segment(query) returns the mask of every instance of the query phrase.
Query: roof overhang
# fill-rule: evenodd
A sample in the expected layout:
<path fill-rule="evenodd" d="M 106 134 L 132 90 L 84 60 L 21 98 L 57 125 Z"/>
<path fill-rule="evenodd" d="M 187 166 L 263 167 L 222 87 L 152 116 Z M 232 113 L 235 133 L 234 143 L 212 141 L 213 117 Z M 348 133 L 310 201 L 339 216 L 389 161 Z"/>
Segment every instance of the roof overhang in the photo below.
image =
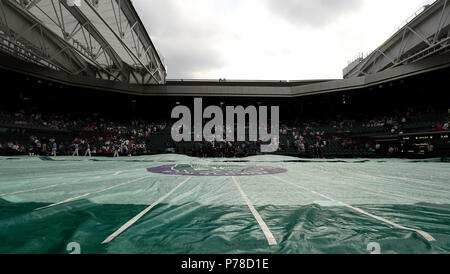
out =
<path fill-rule="evenodd" d="M 74 75 L 92 76 L 96 78 L 130 84 L 165 84 L 166 68 L 130 0 L 0 0 L 0 27 L 1 49 L 17 57 L 30 56 L 26 61 L 39 60 L 36 64 L 44 65 Z M 20 51 L 16 49 L 20 46 Z"/>
<path fill-rule="evenodd" d="M 450 68 L 450 53 L 434 56 L 415 63 L 385 70 L 375 74 L 347 79 L 333 80 L 316 80 L 287 82 L 279 81 L 207 81 L 169 81 L 164 85 L 132 85 L 120 82 L 109 81 L 72 75 L 62 72 L 43 68 L 17 59 L 9 55 L 0 53 L 0 68 L 67 85 L 141 96 L 175 96 L 192 97 L 196 96 L 205 97 L 265 97 L 292 98 L 305 96 L 363 89 L 426 73 Z"/>

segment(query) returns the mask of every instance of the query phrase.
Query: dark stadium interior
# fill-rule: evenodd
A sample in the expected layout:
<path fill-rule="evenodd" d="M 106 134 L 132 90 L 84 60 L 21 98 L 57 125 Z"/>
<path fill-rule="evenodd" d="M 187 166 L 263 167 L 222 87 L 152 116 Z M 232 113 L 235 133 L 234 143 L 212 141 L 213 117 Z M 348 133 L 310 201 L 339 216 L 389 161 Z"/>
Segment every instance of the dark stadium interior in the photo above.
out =
<path fill-rule="evenodd" d="M 384 114 L 393 114 L 409 107 L 424 108 L 430 107 L 437 110 L 448 110 L 448 79 L 450 75 L 450 68 L 400 80 L 368 88 L 336 93 L 305 96 L 294 98 L 215 97 L 203 97 L 204 105 L 218 105 L 222 102 L 226 105 L 234 106 L 239 105 L 245 106 L 254 105 L 280 105 L 280 120 L 294 120 L 296 116 L 302 121 L 334 119 L 338 115 L 354 119 L 361 119 Z M 131 119 L 136 118 L 151 119 L 167 119 L 173 106 L 178 102 L 183 105 L 189 106 L 193 105 L 193 97 L 168 97 L 138 96 L 73 87 L 2 70 L 2 98 L 0 105 L 2 110 L 14 111 L 20 109 L 28 110 L 33 107 L 39 108 L 39 111 L 44 112 L 67 114 L 68 112 L 81 115 L 103 114 L 116 119 Z"/>
<path fill-rule="evenodd" d="M 349 156 L 370 157 L 382 155 L 414 157 L 437 156 L 426 149 L 407 154 L 401 152 L 399 139 L 401 134 L 416 133 L 425 133 L 448 130 L 449 108 L 447 79 L 450 75 L 448 68 L 362 89 L 290 98 L 246 97 L 203 97 L 203 106 L 213 105 L 236 106 L 241 105 L 245 107 L 252 105 L 280 106 L 281 135 L 280 150 L 275 153 L 307 157 L 345 157 Z M 42 125 L 18 124 L 14 117 L 7 122 L 6 117 L 22 111 L 25 115 L 40 114 L 50 120 L 56 115 L 68 121 L 90 119 L 90 123 L 99 123 L 95 119 L 105 118 L 113 124 L 127 125 L 136 120 L 165 125 L 163 132 L 153 131 L 151 136 L 146 139 L 146 153 L 178 152 L 196 156 L 245 156 L 257 153 L 256 149 L 222 154 L 211 153 L 201 146 L 196 151 L 195 146 L 181 148 L 170 139 L 169 126 L 175 120 L 170 120 L 170 110 L 178 104 L 185 105 L 193 109 L 193 97 L 153 96 L 140 96 L 75 87 L 48 81 L 18 73 L 3 70 L 3 89 L 0 105 L 3 119 L 0 124 L 3 143 L 12 141 L 29 142 L 30 137 L 38 135 L 47 140 L 63 134 L 66 138 L 66 147 L 71 147 L 79 137 L 90 133 L 78 128 L 65 127 L 63 133 L 58 126 L 49 129 Z M 448 143 L 440 142 L 439 156 L 446 156 L 448 152 Z M 374 125 L 373 120 L 394 120 L 385 125 Z M 304 142 L 305 148 L 295 142 L 298 136 Z M 162 134 L 161 141 L 153 142 L 155 137 Z M 408 123 L 400 122 L 407 115 Z M 29 153 L 25 144 L 22 153 Z M 64 153 L 71 154 L 73 147 Z M 389 142 L 394 136 L 395 142 Z M 280 81 L 280 86 L 286 85 Z"/>

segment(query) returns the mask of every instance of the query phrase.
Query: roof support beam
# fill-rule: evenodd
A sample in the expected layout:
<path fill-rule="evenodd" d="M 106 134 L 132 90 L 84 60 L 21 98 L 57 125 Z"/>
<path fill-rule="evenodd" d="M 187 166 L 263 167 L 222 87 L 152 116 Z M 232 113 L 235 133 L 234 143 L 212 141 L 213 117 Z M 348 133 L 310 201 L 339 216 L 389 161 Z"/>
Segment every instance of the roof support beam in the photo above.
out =
<path fill-rule="evenodd" d="M 74 18 L 78 20 L 78 24 L 81 24 L 89 33 L 97 42 L 102 48 L 97 51 L 99 52 L 101 51 L 106 53 L 106 54 L 111 60 L 115 66 L 117 70 L 121 71 L 121 78 L 128 80 L 129 76 L 129 72 L 126 70 L 126 66 L 122 60 L 119 56 L 109 44 L 108 42 L 89 20 L 80 10 L 77 6 L 73 5 L 74 6 L 69 6 L 66 1 L 61 1 L 64 7 L 71 13 Z M 93 58 L 95 58 L 95 54 L 93 51 L 92 54 Z"/>
<path fill-rule="evenodd" d="M 7 24 L 2 27 L 8 28 L 9 32 L 9 37 L 5 37 L 15 43 L 20 43 L 24 45 L 28 45 L 29 49 L 35 54 L 41 58 L 46 59 L 58 67 L 61 67 L 70 72 L 75 72 L 87 66 L 83 59 L 71 51 L 67 51 L 60 55 L 60 50 L 67 46 L 50 31 L 32 17 L 27 14 L 23 8 L 16 1 L 0 0 L 0 4 L 5 15 L 4 20 L 0 21 Z M 52 60 L 48 59 L 53 56 Z"/>
<path fill-rule="evenodd" d="M 344 78 L 356 77 L 376 73 L 402 64 L 415 62 L 428 56 L 440 53 L 447 47 L 447 43 L 444 31 L 450 30 L 450 24 L 449 20 L 450 12 L 450 0 L 437 0 L 432 4 L 424 7 L 414 14 L 417 15 L 408 22 L 385 42 L 368 56 L 357 64 L 352 63 L 352 67 L 344 68 Z"/>
<path fill-rule="evenodd" d="M 16 55 L 33 62 L 45 64 L 49 67 L 70 73 L 128 83 L 144 82 L 148 80 L 150 84 L 165 84 L 166 69 L 160 57 L 130 0 L 0 0 L 0 41 L 4 41 L 0 49 L 14 55 L 15 44 L 18 51 Z"/>
<path fill-rule="evenodd" d="M 138 62 L 142 67 L 142 68 L 146 70 L 157 83 L 161 83 L 160 79 L 155 78 L 155 77 L 147 66 L 143 63 L 142 62 L 130 48 L 123 40 L 123 36 L 118 34 L 108 23 L 92 4 L 90 1 L 86 1 L 86 2 L 90 8 L 98 17 L 103 23 L 114 35 L 120 42 L 134 60 Z"/>

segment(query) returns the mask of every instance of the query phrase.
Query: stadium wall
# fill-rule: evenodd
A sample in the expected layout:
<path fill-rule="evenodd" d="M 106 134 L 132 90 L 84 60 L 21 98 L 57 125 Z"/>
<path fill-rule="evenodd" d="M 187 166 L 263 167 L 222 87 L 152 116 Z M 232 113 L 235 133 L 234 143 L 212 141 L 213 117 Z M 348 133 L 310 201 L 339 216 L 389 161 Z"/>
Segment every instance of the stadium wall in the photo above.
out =
<path fill-rule="evenodd" d="M 299 84 L 286 85 L 286 82 L 273 82 L 261 83 L 243 82 L 240 84 L 237 82 L 227 83 L 226 81 L 221 83 L 211 83 L 199 81 L 197 86 L 193 80 L 185 84 L 178 82 L 174 84 L 169 83 L 165 85 L 143 85 L 129 84 L 85 77 L 81 77 L 45 68 L 19 60 L 12 56 L 0 52 L 0 68 L 71 86 L 123 93 L 141 96 L 193 96 L 216 97 L 220 96 L 231 97 L 297 97 L 318 94 L 359 89 L 369 87 L 404 78 L 448 67 L 450 67 L 450 52 L 446 54 L 430 57 L 419 62 L 390 69 L 370 75 L 346 79 L 336 80 L 321 80 L 318 82 L 307 83 L 303 82 Z"/>

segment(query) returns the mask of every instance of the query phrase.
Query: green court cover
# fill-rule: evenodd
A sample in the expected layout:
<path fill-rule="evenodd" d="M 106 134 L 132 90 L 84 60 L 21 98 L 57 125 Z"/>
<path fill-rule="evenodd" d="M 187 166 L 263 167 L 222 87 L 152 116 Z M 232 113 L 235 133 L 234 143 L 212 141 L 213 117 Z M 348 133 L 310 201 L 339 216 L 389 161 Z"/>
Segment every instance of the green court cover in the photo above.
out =
<path fill-rule="evenodd" d="M 201 159 L 172 154 L 154 156 L 109 158 L 59 157 L 0 157 L 0 254 L 20 253 L 29 254 L 66 254 L 74 252 L 85 254 L 218 254 L 278 253 L 283 254 L 319 254 L 323 253 L 366 254 L 373 252 L 373 242 L 381 248 L 375 251 L 383 254 L 450 253 L 450 165 L 436 160 L 419 161 L 392 159 L 301 160 L 293 157 L 273 156 L 258 156 L 241 159 Z"/>

